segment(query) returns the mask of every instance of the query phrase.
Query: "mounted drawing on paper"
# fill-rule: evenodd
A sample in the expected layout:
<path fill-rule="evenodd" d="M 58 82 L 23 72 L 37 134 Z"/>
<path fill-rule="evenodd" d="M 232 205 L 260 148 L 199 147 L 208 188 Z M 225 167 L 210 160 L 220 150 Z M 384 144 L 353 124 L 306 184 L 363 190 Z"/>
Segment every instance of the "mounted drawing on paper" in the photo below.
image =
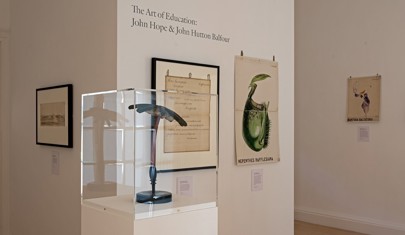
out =
<path fill-rule="evenodd" d="M 274 162 L 279 162 L 279 152 L 278 121 L 278 63 L 273 61 L 239 56 L 235 57 L 235 131 L 236 153 L 236 161 L 237 165 L 254 164 Z"/>

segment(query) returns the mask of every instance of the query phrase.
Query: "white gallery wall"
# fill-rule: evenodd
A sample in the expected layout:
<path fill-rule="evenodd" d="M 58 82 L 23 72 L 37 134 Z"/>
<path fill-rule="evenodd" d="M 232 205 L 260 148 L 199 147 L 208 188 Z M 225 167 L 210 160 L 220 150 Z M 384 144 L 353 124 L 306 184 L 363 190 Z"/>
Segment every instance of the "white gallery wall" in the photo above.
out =
<path fill-rule="evenodd" d="M 10 26 L 10 0 L 0 0 L 0 31 L 8 30 Z"/>
<path fill-rule="evenodd" d="M 80 235 L 80 107 L 82 93 L 114 89 L 116 88 L 116 2 L 107 0 L 67 1 L 39 0 L 40 1 L 12 0 L 11 5 L 11 70 L 12 74 L 11 91 L 11 155 L 10 159 L 11 211 L 11 235 Z M 36 145 L 35 138 L 35 96 L 37 88 L 64 84 L 73 83 L 74 148 L 70 149 Z M 59 175 L 53 175 L 51 169 L 51 156 L 53 151 L 59 152 Z"/>
<path fill-rule="evenodd" d="M 294 130 L 294 5 L 292 0 L 286 1 L 271 0 L 267 1 L 256 0 L 250 1 L 216 1 L 212 0 L 198 1 L 177 0 L 167 1 L 123 0 L 118 3 L 118 73 L 117 84 L 118 88 L 151 88 L 151 58 L 155 57 L 220 66 L 219 116 L 219 235 L 272 234 L 293 234 L 293 182 Z M 235 162 L 234 123 L 234 56 L 239 54 L 242 49 L 247 56 L 271 60 L 274 54 L 279 64 L 280 97 L 279 101 L 280 139 L 280 148 L 281 162 L 271 164 L 236 167 Z M 251 192 L 251 169 L 264 169 L 263 191 Z M 158 13 L 167 12 L 197 21 L 196 25 L 184 24 L 160 18 Z M 193 36 L 191 32 L 193 29 L 203 33 L 220 35 L 231 39 L 227 42 Z M 169 31 L 170 26 L 184 28 L 191 31 L 189 35 Z M 151 25 L 167 26 L 166 30 L 151 29 Z M 147 23 L 132 26 L 134 21 Z M 134 5 L 143 11 L 134 12 Z"/>
<path fill-rule="evenodd" d="M 130 76 L 117 75 L 117 14 L 116 1 L 98 0 L 81 1 L 23 0 L 12 0 L 11 5 L 11 107 L 10 205 L 11 235 L 69 235 L 80 234 L 80 108 L 81 94 L 91 92 L 127 87 L 150 88 L 150 60 L 152 56 L 210 64 L 221 65 L 220 92 L 220 182 L 219 189 L 220 223 L 220 235 L 269 234 L 293 234 L 293 193 L 294 129 L 294 32 L 293 1 L 264 1 L 256 0 L 248 3 L 243 1 L 176 1 L 142 2 L 147 6 L 157 9 L 166 9 L 201 20 L 198 29 L 219 32 L 231 38 L 230 43 L 178 37 L 140 29 L 133 43 L 136 52 L 130 51 L 133 58 L 118 66 L 128 66 Z M 280 94 L 280 144 L 281 162 L 268 165 L 235 167 L 233 131 L 233 59 L 241 50 L 248 56 L 271 59 L 274 54 L 279 64 Z M 40 87 L 72 83 L 74 91 L 74 149 L 69 149 L 35 145 L 35 90 Z M 251 169 L 264 169 L 264 191 L 252 193 L 250 189 Z M 51 169 L 51 156 L 54 151 L 59 153 L 60 166 L 58 175 L 53 175 Z"/>
<path fill-rule="evenodd" d="M 405 147 L 403 135 L 405 128 L 405 107 L 402 102 L 405 98 L 405 68 L 404 64 L 405 45 L 405 29 L 399 26 L 405 21 L 405 2 L 398 0 L 381 1 L 377 0 L 339 1 L 325 0 L 296 1 L 295 36 L 295 71 L 296 75 L 295 118 L 295 202 L 297 218 L 305 220 L 354 230 L 369 234 L 405 234 L 405 185 L 402 181 L 405 177 Z M 375 75 L 379 73 L 382 77 L 380 122 L 371 123 L 347 123 L 345 119 L 346 111 L 347 77 Z M 358 128 L 363 126 L 369 127 L 370 142 L 358 142 Z"/>

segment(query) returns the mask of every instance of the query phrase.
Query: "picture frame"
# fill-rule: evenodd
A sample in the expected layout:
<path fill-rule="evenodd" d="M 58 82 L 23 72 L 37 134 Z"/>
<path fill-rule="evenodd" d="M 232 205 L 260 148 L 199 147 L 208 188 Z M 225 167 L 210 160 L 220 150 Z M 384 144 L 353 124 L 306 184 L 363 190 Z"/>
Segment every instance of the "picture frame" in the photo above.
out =
<path fill-rule="evenodd" d="M 190 62 L 159 58 L 154 57 L 152 60 L 152 89 L 161 90 L 169 90 L 165 81 L 165 77 L 167 74 L 171 75 L 185 78 L 200 79 L 206 79 L 207 74 L 210 74 L 211 85 L 210 94 L 215 94 L 219 95 L 219 87 L 220 67 L 216 65 L 212 65 L 199 63 Z M 201 90 L 186 90 L 188 91 L 200 93 L 205 93 Z"/>
<path fill-rule="evenodd" d="M 61 85 L 36 89 L 36 145 L 44 145 L 69 148 L 73 148 L 73 84 L 64 84 L 66 85 Z"/>
<path fill-rule="evenodd" d="M 217 162 L 218 138 L 218 106 L 219 84 L 219 76 L 220 66 L 158 58 L 152 58 L 152 89 L 171 91 L 188 94 L 202 94 L 203 100 L 197 102 L 191 103 L 195 111 L 178 106 L 172 106 L 180 116 L 184 116 L 186 121 L 193 124 L 198 122 L 198 127 L 191 125 L 187 126 L 185 131 L 183 127 L 181 133 L 175 134 L 171 129 L 175 130 L 177 128 L 170 128 L 171 123 L 166 121 L 163 135 L 158 136 L 157 156 L 156 163 L 159 171 L 165 172 L 216 168 Z M 174 140 L 173 136 L 184 136 Z M 170 102 L 169 98 L 164 102 Z M 195 136 L 192 138 L 187 138 L 190 136 Z M 194 120 L 190 120 L 191 116 Z"/>

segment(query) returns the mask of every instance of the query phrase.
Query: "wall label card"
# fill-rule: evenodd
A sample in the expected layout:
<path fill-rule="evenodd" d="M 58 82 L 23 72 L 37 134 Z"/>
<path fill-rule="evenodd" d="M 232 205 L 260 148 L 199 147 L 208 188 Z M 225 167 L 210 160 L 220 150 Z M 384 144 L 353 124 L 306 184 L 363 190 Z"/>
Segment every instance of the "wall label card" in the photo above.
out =
<path fill-rule="evenodd" d="M 262 191 L 263 189 L 263 169 L 253 169 L 251 172 L 251 191 L 253 192 L 258 191 Z"/>
<path fill-rule="evenodd" d="M 368 142 L 370 141 L 370 137 L 369 126 L 361 126 L 359 127 L 358 128 L 358 142 Z"/>

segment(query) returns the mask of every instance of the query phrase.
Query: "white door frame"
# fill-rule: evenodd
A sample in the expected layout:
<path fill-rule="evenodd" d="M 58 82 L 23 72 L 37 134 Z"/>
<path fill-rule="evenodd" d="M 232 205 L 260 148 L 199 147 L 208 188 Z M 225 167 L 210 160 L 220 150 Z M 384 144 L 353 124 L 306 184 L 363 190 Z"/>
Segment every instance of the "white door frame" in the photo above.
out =
<path fill-rule="evenodd" d="M 11 113 L 10 98 L 11 93 L 10 90 L 11 86 L 9 52 L 9 31 L 0 30 L 0 126 L 1 132 L 0 141 L 0 159 L 1 163 L 0 165 L 1 169 L 0 184 L 2 194 L 0 198 L 1 207 L 1 224 L 2 230 L 0 234 L 6 235 L 10 235 L 10 198 L 9 171 L 10 149 L 10 130 L 11 122 L 10 111 Z"/>

